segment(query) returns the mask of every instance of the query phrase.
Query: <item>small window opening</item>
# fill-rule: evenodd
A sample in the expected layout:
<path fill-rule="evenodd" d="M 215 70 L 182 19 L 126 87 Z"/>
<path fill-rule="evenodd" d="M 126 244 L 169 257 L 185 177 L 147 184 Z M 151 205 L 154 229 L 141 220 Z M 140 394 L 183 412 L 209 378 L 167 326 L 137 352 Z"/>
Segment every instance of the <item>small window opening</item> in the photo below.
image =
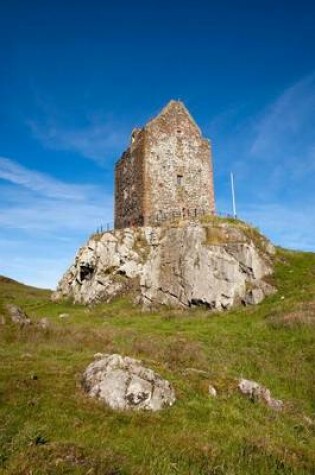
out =
<path fill-rule="evenodd" d="M 181 186 L 182 184 L 183 176 L 181 175 L 177 175 L 177 185 Z"/>

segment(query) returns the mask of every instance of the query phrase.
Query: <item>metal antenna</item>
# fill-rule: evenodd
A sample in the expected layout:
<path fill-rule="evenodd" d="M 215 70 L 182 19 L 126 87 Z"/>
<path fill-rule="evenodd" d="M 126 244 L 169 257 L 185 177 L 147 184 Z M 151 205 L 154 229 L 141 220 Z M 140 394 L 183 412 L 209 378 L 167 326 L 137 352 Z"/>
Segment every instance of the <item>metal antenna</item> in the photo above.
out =
<path fill-rule="evenodd" d="M 231 177 L 231 187 L 232 195 L 233 211 L 233 217 L 235 218 L 237 217 L 236 210 L 235 198 L 234 181 L 234 177 L 232 171 L 230 175 Z"/>

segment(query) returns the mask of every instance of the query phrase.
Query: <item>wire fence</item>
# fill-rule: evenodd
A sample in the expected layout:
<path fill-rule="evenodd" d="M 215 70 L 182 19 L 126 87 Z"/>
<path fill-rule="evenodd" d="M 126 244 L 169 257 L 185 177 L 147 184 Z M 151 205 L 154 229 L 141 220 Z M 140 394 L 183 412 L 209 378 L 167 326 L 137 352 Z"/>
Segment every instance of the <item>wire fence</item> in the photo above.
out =
<path fill-rule="evenodd" d="M 193 220 L 205 216 L 209 216 L 226 218 L 231 219 L 238 219 L 237 216 L 228 213 L 216 212 L 211 214 L 208 210 L 201 208 L 187 208 L 180 209 L 179 208 L 166 211 L 159 211 L 153 214 L 146 217 L 146 221 L 148 226 L 158 226 L 163 224 L 163 223 L 175 221 L 179 219 L 189 220 Z M 99 224 L 101 225 L 96 229 L 96 234 L 101 234 L 115 230 L 115 224 L 113 220 L 109 222 Z M 134 224 L 130 224 L 124 227 L 138 227 L 139 223 Z"/>
<path fill-rule="evenodd" d="M 95 233 L 98 234 L 102 234 L 106 232 L 109 232 L 114 230 L 114 221 L 109 221 L 111 222 L 101 223 L 100 226 L 96 229 Z"/>
<path fill-rule="evenodd" d="M 166 221 L 170 221 L 178 219 L 193 219 L 209 214 L 209 211 L 202 208 L 175 208 L 175 209 L 159 211 L 151 215 L 148 220 L 152 224 L 160 224 Z"/>

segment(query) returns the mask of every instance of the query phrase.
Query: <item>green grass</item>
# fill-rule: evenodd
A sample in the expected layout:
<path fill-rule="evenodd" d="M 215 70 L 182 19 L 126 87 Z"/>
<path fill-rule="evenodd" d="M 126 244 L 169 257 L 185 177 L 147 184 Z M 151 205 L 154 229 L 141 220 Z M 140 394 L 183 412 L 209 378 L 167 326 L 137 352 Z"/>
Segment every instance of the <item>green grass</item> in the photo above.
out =
<path fill-rule="evenodd" d="M 0 314 L 5 315 L 5 304 L 12 302 L 22 307 L 35 322 L 46 316 L 52 324 L 46 331 L 35 326 L 20 328 L 8 322 L 0 328 L 0 474 L 50 474 L 153 475 L 276 474 L 315 474 L 315 426 L 307 418 L 315 420 L 315 254 L 278 251 L 276 270 L 273 280 L 280 291 L 256 307 L 238 308 L 225 313 L 212 313 L 199 309 L 191 311 L 164 309 L 149 313 L 123 299 L 93 307 L 84 307 L 67 302 L 51 303 L 48 292 L 28 287 L 0 277 Z M 97 352 L 119 353 L 142 359 L 146 364 L 171 381 L 176 390 L 177 402 L 173 407 L 159 413 L 130 413 L 114 412 L 100 403 L 87 398 L 80 388 L 81 374 Z M 285 401 L 285 410 L 279 413 L 243 398 L 235 389 L 240 376 L 256 380 L 270 388 L 273 396 Z M 206 391 L 210 383 L 218 389 L 218 398 L 212 399 Z M 293 312 L 295 317 L 289 326 L 286 320 Z M 59 319 L 61 313 L 69 313 L 69 318 Z M 298 320 L 305 311 L 310 318 Z M 204 370 L 198 373 L 190 368 Z"/>

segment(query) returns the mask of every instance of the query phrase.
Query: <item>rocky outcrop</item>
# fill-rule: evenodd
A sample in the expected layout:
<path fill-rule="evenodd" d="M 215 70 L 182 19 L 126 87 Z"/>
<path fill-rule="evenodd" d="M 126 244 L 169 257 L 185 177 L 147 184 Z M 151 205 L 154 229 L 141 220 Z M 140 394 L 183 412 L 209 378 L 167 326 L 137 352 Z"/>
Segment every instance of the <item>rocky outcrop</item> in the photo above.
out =
<path fill-rule="evenodd" d="M 96 355 L 98 360 L 90 364 L 84 373 L 82 381 L 83 387 L 90 397 L 94 397 L 99 399 L 108 405 L 113 409 L 124 410 L 147 410 L 158 411 L 168 406 L 172 406 L 176 400 L 174 390 L 168 381 L 163 379 L 152 370 L 142 366 L 140 361 L 127 357 L 123 357 L 117 354 L 111 355 Z"/>
<path fill-rule="evenodd" d="M 52 299 L 70 298 L 76 302 L 88 304 L 103 301 L 107 301 L 120 294 L 132 290 L 137 302 L 148 306 L 163 304 L 179 307 L 188 307 L 203 305 L 210 309 L 226 309 L 238 303 L 255 304 L 276 290 L 264 281 L 264 277 L 272 273 L 272 256 L 274 249 L 268 240 L 244 224 L 223 222 L 216 223 L 184 222 L 156 228 L 147 227 L 118 230 L 92 236 L 86 245 L 80 249 L 72 265 L 62 278 Z"/>

